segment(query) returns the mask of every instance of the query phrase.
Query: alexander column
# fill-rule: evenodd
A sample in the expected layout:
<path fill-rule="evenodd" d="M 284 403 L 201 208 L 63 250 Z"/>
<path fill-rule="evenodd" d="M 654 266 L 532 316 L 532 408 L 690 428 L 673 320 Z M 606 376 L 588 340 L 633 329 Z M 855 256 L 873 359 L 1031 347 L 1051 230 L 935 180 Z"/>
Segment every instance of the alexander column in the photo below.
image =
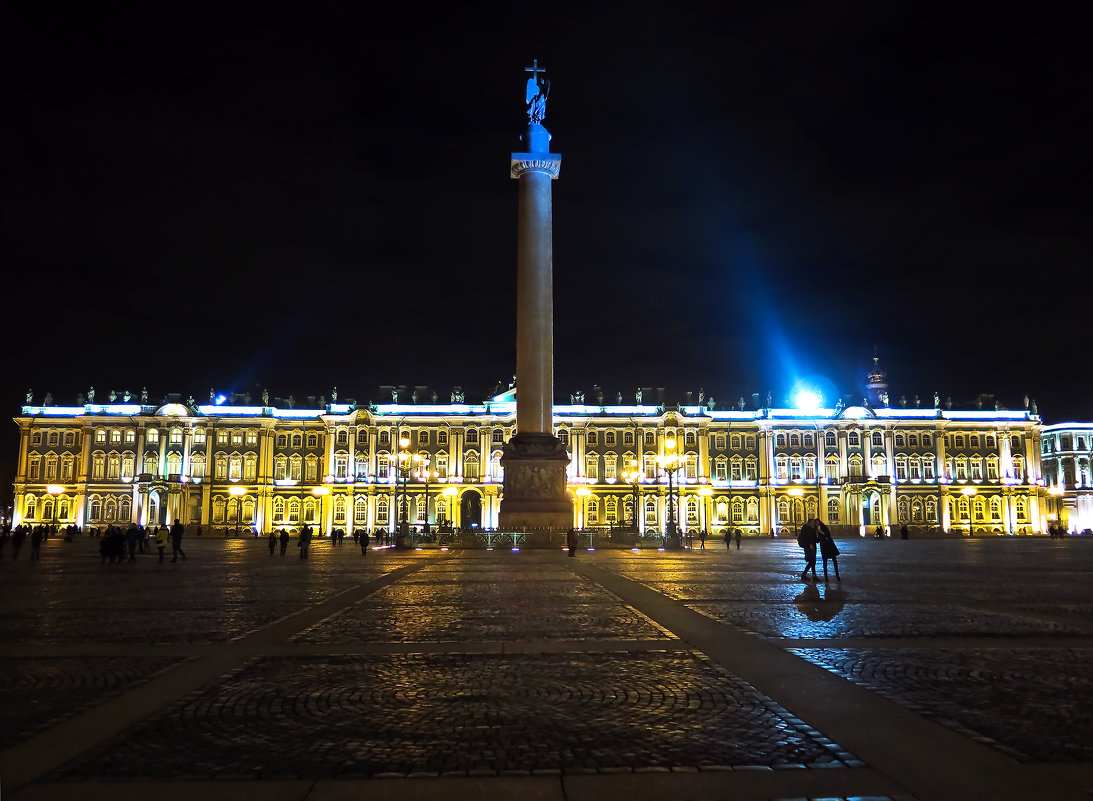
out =
<path fill-rule="evenodd" d="M 562 443 L 553 435 L 553 315 L 552 278 L 552 213 L 551 182 L 559 176 L 561 156 L 549 152 L 550 135 L 543 126 L 550 81 L 539 79 L 540 68 L 536 61 L 524 71 L 533 73 L 527 82 L 526 99 L 529 122 L 522 140 L 527 151 L 511 154 L 510 176 L 518 180 L 517 327 L 517 358 L 516 381 L 517 433 L 506 445 L 501 461 L 504 471 L 504 487 L 498 523 L 503 530 L 564 530 L 573 525 L 573 504 L 566 492 L 566 468 L 570 460 Z"/>

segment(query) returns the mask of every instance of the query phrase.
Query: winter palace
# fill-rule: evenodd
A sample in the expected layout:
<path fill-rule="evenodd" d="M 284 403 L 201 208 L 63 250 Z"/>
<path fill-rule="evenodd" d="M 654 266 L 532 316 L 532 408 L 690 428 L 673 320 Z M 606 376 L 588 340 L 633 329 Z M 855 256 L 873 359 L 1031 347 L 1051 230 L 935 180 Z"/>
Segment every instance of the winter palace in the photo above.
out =
<path fill-rule="evenodd" d="M 815 516 L 846 533 L 888 533 L 906 523 L 911 530 L 1008 534 L 1042 533 L 1056 521 L 1076 532 L 1093 525 L 1093 423 L 1043 424 L 1036 410 L 945 409 L 935 395 L 934 408 L 893 408 L 874 384 L 871 401 L 832 408 L 771 408 L 769 400 L 722 410 L 709 404 L 642 403 L 640 390 L 632 403 L 585 403 L 581 394 L 554 408 L 555 432 L 571 454 L 568 479 L 574 503 L 574 526 L 587 529 L 629 529 L 653 536 L 673 521 L 686 531 L 736 529 L 751 535 L 782 533 Z M 160 404 L 114 397 L 107 404 L 80 397 L 78 405 L 34 404 L 31 396 L 16 419 L 21 435 L 11 523 L 104 526 L 114 523 L 167 524 L 177 518 L 191 528 L 264 532 L 308 523 L 320 530 L 393 530 L 403 519 L 418 528 L 496 529 L 504 480 L 499 461 L 504 443 L 515 433 L 515 388 L 478 403 L 465 403 L 459 390 L 444 404 L 420 391 L 386 387 L 391 402 L 365 405 L 311 400 L 298 409 L 293 399 L 251 405 L 249 396 L 212 397 L 207 405 L 169 395 Z"/>

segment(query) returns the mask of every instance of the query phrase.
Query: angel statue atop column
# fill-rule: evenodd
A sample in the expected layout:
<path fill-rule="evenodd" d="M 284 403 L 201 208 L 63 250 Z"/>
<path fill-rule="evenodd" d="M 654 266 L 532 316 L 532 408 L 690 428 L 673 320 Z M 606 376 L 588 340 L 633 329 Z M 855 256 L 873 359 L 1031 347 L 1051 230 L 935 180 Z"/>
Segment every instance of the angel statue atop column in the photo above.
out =
<path fill-rule="evenodd" d="M 527 113 L 532 124 L 541 124 L 545 117 L 546 109 L 546 102 L 550 89 L 550 82 L 544 78 L 541 82 L 538 78 L 538 73 L 546 71 L 539 67 L 535 58 L 532 68 L 525 68 L 525 72 L 532 72 L 532 77 L 528 79 L 526 87 L 526 102 L 528 106 Z"/>

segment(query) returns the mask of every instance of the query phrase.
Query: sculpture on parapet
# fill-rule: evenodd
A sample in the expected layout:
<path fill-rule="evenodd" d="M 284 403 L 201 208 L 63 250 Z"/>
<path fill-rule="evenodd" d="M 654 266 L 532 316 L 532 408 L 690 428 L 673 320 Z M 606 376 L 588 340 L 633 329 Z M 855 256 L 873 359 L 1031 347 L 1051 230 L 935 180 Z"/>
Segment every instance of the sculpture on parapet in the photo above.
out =
<path fill-rule="evenodd" d="M 527 112 L 531 124 L 541 124 L 546 115 L 546 102 L 550 88 L 550 82 L 544 78 L 541 82 L 538 78 L 538 73 L 546 71 L 540 67 L 534 58 L 532 67 L 525 68 L 525 72 L 532 72 L 532 77 L 528 79 L 526 87 L 526 102 L 528 106 Z"/>
<path fill-rule="evenodd" d="M 90 386 L 88 393 L 87 398 L 88 403 L 93 403 L 95 399 L 95 390 L 94 386 Z"/>

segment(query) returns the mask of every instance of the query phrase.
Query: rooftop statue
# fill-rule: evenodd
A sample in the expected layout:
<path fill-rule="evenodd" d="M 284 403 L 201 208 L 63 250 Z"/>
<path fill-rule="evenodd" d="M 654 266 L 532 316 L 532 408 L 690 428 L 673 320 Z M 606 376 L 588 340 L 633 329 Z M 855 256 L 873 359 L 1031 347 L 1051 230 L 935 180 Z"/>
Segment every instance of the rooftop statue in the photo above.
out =
<path fill-rule="evenodd" d="M 546 102 L 550 88 L 550 82 L 544 78 L 541 82 L 538 78 L 538 73 L 546 71 L 542 68 L 538 67 L 537 59 L 533 59 L 533 67 L 525 68 L 525 72 L 532 72 L 532 77 L 528 79 L 526 87 L 526 102 L 528 106 L 527 113 L 532 124 L 541 124 L 546 115 Z"/>

